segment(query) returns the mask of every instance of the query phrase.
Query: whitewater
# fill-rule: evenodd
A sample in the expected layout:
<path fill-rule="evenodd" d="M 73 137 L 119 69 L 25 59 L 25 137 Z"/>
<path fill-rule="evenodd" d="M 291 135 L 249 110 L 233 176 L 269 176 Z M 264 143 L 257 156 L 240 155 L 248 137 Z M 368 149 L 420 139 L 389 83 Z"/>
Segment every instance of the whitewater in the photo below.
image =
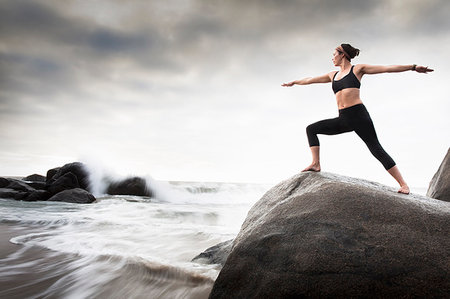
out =
<path fill-rule="evenodd" d="M 180 182 L 159 181 L 148 179 L 148 184 L 154 193 L 154 197 L 126 196 L 113 196 L 98 193 L 103 189 L 99 182 L 92 188 L 96 190 L 97 201 L 92 204 L 78 204 L 59 202 L 28 202 L 0 199 L 0 221 L 2 242 L 0 260 L 0 298 L 207 298 L 222 265 L 195 262 L 191 260 L 210 246 L 235 238 L 250 208 L 272 186 L 261 184 Z"/>

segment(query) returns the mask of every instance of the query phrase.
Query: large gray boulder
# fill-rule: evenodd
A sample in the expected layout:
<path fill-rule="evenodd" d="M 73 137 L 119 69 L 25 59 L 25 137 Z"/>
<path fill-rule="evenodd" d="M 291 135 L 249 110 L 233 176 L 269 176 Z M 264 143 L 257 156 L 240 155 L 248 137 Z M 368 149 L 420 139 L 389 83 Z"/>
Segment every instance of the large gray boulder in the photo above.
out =
<path fill-rule="evenodd" d="M 8 179 L 6 178 L 0 177 L 0 188 L 6 188 L 9 184 L 10 183 Z"/>
<path fill-rule="evenodd" d="M 397 193 L 396 189 L 368 181 L 327 173 L 306 172 L 297 175 L 279 184 L 267 192 L 251 209 L 238 235 L 234 241 L 232 249 L 214 285 L 210 298 L 300 298 L 304 297 L 321 298 L 410 298 L 414 297 L 445 298 L 450 292 L 450 203 L 414 194 L 405 195 Z"/>
<path fill-rule="evenodd" d="M 38 182 L 46 182 L 46 177 L 38 174 L 33 174 L 28 176 L 22 179 L 25 181 Z"/>
<path fill-rule="evenodd" d="M 145 196 L 152 197 L 152 192 L 148 186 L 146 180 L 141 177 L 130 177 L 125 179 L 118 181 L 111 182 L 107 188 L 106 193 L 112 195 L 128 195 L 141 196 Z"/>
<path fill-rule="evenodd" d="M 47 173 L 47 185 L 50 186 L 54 184 L 60 177 L 62 177 L 68 173 L 72 173 L 76 178 L 80 188 L 89 191 L 89 186 L 90 182 L 89 177 L 89 173 L 86 167 L 83 163 L 79 162 L 72 162 L 74 163 L 69 163 L 59 168 L 50 169 Z"/>
<path fill-rule="evenodd" d="M 8 188 L 16 190 L 16 191 L 29 192 L 35 191 L 35 189 L 29 185 L 27 183 L 20 180 L 13 179 L 9 179 L 9 183 L 6 188 Z"/>
<path fill-rule="evenodd" d="M 65 190 L 56 194 L 48 199 L 48 201 L 55 201 L 73 203 L 93 203 L 96 199 L 92 194 L 85 190 L 80 188 L 74 188 L 76 189 Z"/>
<path fill-rule="evenodd" d="M 51 184 L 47 185 L 47 190 L 53 195 L 65 190 L 75 189 L 76 188 L 80 188 L 80 186 L 76 175 L 71 172 L 66 172 L 66 173 L 60 176 L 55 180 L 54 181 L 53 179 Z"/>
<path fill-rule="evenodd" d="M 0 188 L 0 198 L 13 199 L 18 200 L 22 200 L 27 197 L 30 193 L 31 192 L 20 191 L 9 188 Z"/>
<path fill-rule="evenodd" d="M 445 201 L 450 202 L 450 147 L 447 153 L 438 170 L 433 177 L 431 181 L 427 192 L 427 196 L 437 199 Z"/>
<path fill-rule="evenodd" d="M 29 192 L 27 196 L 22 199 L 22 200 L 27 201 L 45 201 L 49 199 L 52 195 L 51 193 L 45 190 L 37 190 L 35 191 L 30 193 Z"/>

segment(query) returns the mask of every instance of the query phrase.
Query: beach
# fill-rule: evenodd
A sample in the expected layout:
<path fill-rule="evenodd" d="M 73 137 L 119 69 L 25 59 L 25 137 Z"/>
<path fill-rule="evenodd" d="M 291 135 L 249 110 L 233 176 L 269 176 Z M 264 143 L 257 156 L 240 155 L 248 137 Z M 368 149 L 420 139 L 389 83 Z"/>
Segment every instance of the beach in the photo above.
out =
<path fill-rule="evenodd" d="M 97 201 L 91 204 L 77 204 L 58 202 L 25 202 L 8 199 L 0 199 L 0 298 L 203 298 L 207 298 L 222 265 L 192 262 L 193 258 L 209 247 L 235 237 L 251 205 L 259 199 L 266 190 L 267 186 L 251 184 L 166 182 L 152 183 L 157 195 L 153 198 L 134 196 L 98 196 Z"/>

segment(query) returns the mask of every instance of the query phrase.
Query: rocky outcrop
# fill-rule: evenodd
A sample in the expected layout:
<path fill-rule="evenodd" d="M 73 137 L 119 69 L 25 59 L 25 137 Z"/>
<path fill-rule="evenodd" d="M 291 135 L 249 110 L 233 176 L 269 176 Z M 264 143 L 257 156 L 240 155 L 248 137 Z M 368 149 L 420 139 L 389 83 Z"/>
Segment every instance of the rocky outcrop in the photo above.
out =
<path fill-rule="evenodd" d="M 396 189 L 372 182 L 326 173 L 305 172 L 281 183 L 270 190 L 253 206 L 233 244 L 232 249 L 214 285 L 210 298 L 391 298 L 396 297 L 407 298 L 414 297 L 445 298 L 450 292 L 450 209 L 450 203 L 414 194 L 405 195 L 397 193 Z"/>
<path fill-rule="evenodd" d="M 34 174 L 26 177 L 21 180 L 9 178 L 0 178 L 0 198 L 7 198 L 27 201 L 48 200 L 55 195 L 59 195 L 62 191 L 81 189 L 91 193 L 91 189 L 88 169 L 83 163 L 77 162 L 73 162 L 60 167 L 53 168 L 47 171 L 47 177 L 38 174 Z M 106 193 L 112 195 L 130 195 L 152 197 L 153 193 L 147 183 L 147 179 L 140 177 L 131 177 L 120 180 L 113 180 L 105 176 L 103 180 L 107 183 Z M 66 195 L 70 194 L 69 199 L 63 201 L 72 200 L 77 203 L 92 202 L 90 197 L 87 201 L 85 195 L 77 191 L 78 192 L 62 193 Z M 78 195 L 83 197 L 79 199 L 74 198 Z M 59 197 L 55 197 L 59 200 Z"/>
<path fill-rule="evenodd" d="M 30 192 L 34 191 L 35 189 L 27 184 L 27 183 L 20 180 L 13 179 L 9 179 L 9 184 L 5 187 L 8 188 L 13 189 L 17 191 Z"/>
<path fill-rule="evenodd" d="M 6 178 L 0 177 L 0 188 L 6 188 L 9 184 L 9 180 Z"/>
<path fill-rule="evenodd" d="M 45 201 L 49 199 L 52 195 L 51 193 L 45 190 L 36 190 L 30 193 L 23 199 L 21 200 L 28 201 Z"/>
<path fill-rule="evenodd" d="M 145 179 L 140 177 L 131 177 L 123 180 L 111 182 L 106 192 L 111 195 L 125 195 L 146 196 L 151 197 L 153 192 L 147 187 L 147 183 Z"/>
<path fill-rule="evenodd" d="M 22 179 L 25 181 L 40 182 L 46 182 L 46 177 L 38 174 L 33 174 L 28 176 Z"/>
<path fill-rule="evenodd" d="M 0 198 L 7 198 L 25 201 L 60 201 L 76 203 L 91 203 L 95 201 L 95 197 L 89 193 L 89 174 L 84 165 L 80 162 L 68 163 L 62 167 L 51 169 L 47 172 L 47 178 L 37 174 L 28 176 L 21 180 L 10 178 L 0 178 Z"/>
<path fill-rule="evenodd" d="M 66 172 L 66 173 L 62 175 L 55 179 L 52 179 L 52 182 L 49 184 L 47 184 L 47 189 L 50 193 L 55 194 L 56 194 L 62 191 L 76 188 L 80 188 L 80 186 L 76 175 L 71 172 Z"/>
<path fill-rule="evenodd" d="M 447 153 L 438 170 L 433 177 L 431 181 L 427 192 L 427 196 L 437 199 L 445 201 L 450 202 L 450 147 Z"/>
<path fill-rule="evenodd" d="M 46 182 L 49 183 L 52 178 L 56 175 L 61 168 L 62 167 L 58 167 L 50 169 L 47 171 L 46 178 Z"/>
<path fill-rule="evenodd" d="M 207 249 L 192 259 L 192 262 L 195 262 L 209 264 L 220 264 L 223 266 L 231 250 L 233 242 L 233 239 L 226 241 L 218 244 Z"/>
<path fill-rule="evenodd" d="M 27 192 L 20 191 L 9 188 L 0 188 L 0 198 L 9 198 L 17 200 L 21 200 L 25 198 L 28 194 Z"/>
<path fill-rule="evenodd" d="M 96 200 L 94 196 L 92 194 L 85 190 L 80 188 L 76 188 L 74 189 L 66 190 L 62 191 L 48 199 L 48 201 L 56 201 L 72 203 L 91 203 L 95 201 Z"/>
<path fill-rule="evenodd" d="M 80 188 L 89 191 L 89 174 L 84 164 L 80 162 L 74 162 L 72 163 L 66 164 L 62 167 L 57 170 L 53 175 L 53 170 L 49 170 L 48 173 L 52 177 L 47 177 L 47 185 L 51 185 L 55 183 L 58 179 L 64 176 L 68 173 L 72 173 L 76 178 Z"/>

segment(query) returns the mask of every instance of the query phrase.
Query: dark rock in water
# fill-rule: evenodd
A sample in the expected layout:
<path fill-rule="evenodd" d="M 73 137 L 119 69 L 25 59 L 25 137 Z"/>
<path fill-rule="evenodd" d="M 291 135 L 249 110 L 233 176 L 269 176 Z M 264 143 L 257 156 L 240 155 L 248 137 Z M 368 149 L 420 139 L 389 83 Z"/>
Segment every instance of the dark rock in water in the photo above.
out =
<path fill-rule="evenodd" d="M 85 190 L 80 188 L 76 188 L 76 189 L 65 190 L 51 197 L 48 201 L 56 201 L 72 203 L 91 203 L 95 201 L 96 200 L 94 196 L 92 194 Z"/>
<path fill-rule="evenodd" d="M 27 198 L 31 192 L 18 191 L 14 196 L 14 199 L 17 200 L 23 200 Z"/>
<path fill-rule="evenodd" d="M 51 174 L 48 173 L 54 170 L 53 169 L 48 171 L 47 177 L 47 185 L 51 185 L 59 178 L 70 172 L 76 176 L 78 181 L 79 186 L 83 189 L 89 191 L 89 175 L 87 170 L 83 163 L 79 162 L 74 162 L 65 165 L 58 170 L 57 173 L 52 176 L 50 180 L 48 178 Z"/>
<path fill-rule="evenodd" d="M 427 196 L 437 199 L 445 201 L 450 202 L 450 147 L 447 153 L 438 170 L 433 177 L 431 181 L 427 192 Z"/>
<path fill-rule="evenodd" d="M 225 262 L 231 250 L 233 239 L 218 244 L 207 249 L 203 252 L 198 255 L 199 256 L 194 257 L 192 261 L 199 262 L 203 262 L 209 264 L 219 264 L 224 265 Z"/>
<path fill-rule="evenodd" d="M 9 180 L 5 178 L 1 177 L 0 178 L 0 188 L 6 188 L 9 184 Z"/>
<path fill-rule="evenodd" d="M 56 174 L 61 168 L 62 167 L 57 167 L 52 169 L 51 169 L 47 171 L 46 180 L 47 183 L 49 183 Z"/>
<path fill-rule="evenodd" d="M 38 174 L 33 174 L 28 176 L 22 179 L 25 181 L 40 182 L 46 182 L 46 177 L 43 176 Z"/>
<path fill-rule="evenodd" d="M 54 180 L 53 179 L 49 186 L 48 184 L 47 190 L 51 193 L 56 194 L 62 191 L 76 188 L 80 188 L 80 186 L 76 175 L 71 172 L 68 172 Z"/>
<path fill-rule="evenodd" d="M 23 196 L 28 193 L 20 191 L 19 191 L 8 188 L 0 188 L 0 198 L 21 200 L 19 199 L 23 197 L 25 197 Z"/>
<path fill-rule="evenodd" d="M 0 198 L 8 198 L 17 200 L 32 201 L 44 201 L 49 199 L 53 201 L 62 201 L 80 203 L 90 203 L 95 201 L 95 197 L 88 192 L 89 180 L 89 176 L 88 172 L 83 164 L 79 162 L 73 162 L 60 167 L 48 170 L 46 178 L 40 175 L 36 174 L 31 175 L 20 180 L 9 178 L 0 178 Z M 80 190 L 86 190 L 81 193 Z"/>
<path fill-rule="evenodd" d="M 48 191 L 42 190 L 24 191 L 20 190 L 16 190 L 9 188 L 0 188 L 0 198 L 12 199 L 17 200 L 30 201 L 47 200 L 51 195 Z"/>
<path fill-rule="evenodd" d="M 49 199 L 52 195 L 50 192 L 43 190 L 37 190 L 35 191 L 30 193 L 24 198 L 21 200 L 28 201 L 45 201 Z"/>
<path fill-rule="evenodd" d="M 2 198 L 15 199 L 18 194 L 21 193 L 25 193 L 23 192 L 17 191 L 13 189 L 7 188 L 0 188 L 0 198 Z"/>
<path fill-rule="evenodd" d="M 269 190 L 251 209 L 238 235 L 233 243 L 232 249 L 214 285 L 210 298 L 390 298 L 398 297 L 407 298 L 446 298 L 450 292 L 450 203 L 414 194 L 405 195 L 396 193 L 396 189 L 372 182 L 326 173 L 305 172 L 281 183 Z"/>
<path fill-rule="evenodd" d="M 47 184 L 44 182 L 35 181 L 33 182 L 27 182 L 27 186 L 28 185 L 33 188 L 39 190 L 46 190 L 47 188 Z"/>
<path fill-rule="evenodd" d="M 107 194 L 114 195 L 128 195 L 143 196 L 147 196 L 152 197 L 152 192 L 147 186 L 146 179 L 139 177 L 132 177 L 116 182 L 112 182 L 107 189 Z"/>
<path fill-rule="evenodd" d="M 7 188 L 13 189 L 17 191 L 31 192 L 36 190 L 34 188 L 30 186 L 26 183 L 20 180 L 13 179 L 9 179 L 9 183 L 7 186 Z"/>
<path fill-rule="evenodd" d="M 4 188 L 0 188 L 0 198 L 9 198 L 13 199 L 14 198 L 14 194 L 15 194 L 19 191 L 12 190 L 14 189 Z"/>

